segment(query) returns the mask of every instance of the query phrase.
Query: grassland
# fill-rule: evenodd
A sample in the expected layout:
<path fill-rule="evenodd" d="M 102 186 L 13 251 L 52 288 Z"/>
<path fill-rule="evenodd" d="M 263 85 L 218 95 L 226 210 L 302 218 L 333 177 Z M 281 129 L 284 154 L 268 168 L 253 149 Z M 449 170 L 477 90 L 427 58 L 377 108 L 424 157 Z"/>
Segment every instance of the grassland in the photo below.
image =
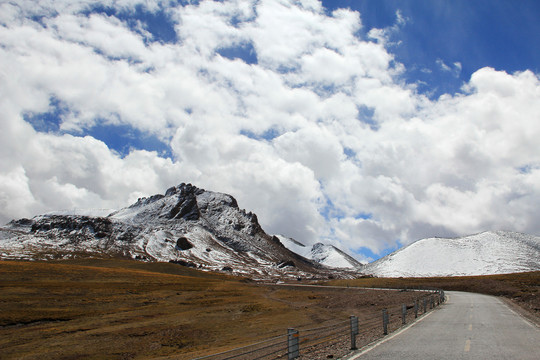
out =
<path fill-rule="evenodd" d="M 377 292 L 354 289 L 311 288 L 262 285 L 229 276 L 201 272 L 174 264 L 162 263 L 147 263 L 117 260 L 74 260 L 61 262 L 22 262 L 0 261 L 0 346 L 3 359 L 97 359 L 101 358 L 116 359 L 167 358 L 189 359 L 197 356 L 247 344 L 273 336 L 285 334 L 288 327 L 311 327 L 347 319 L 350 314 L 373 314 L 385 307 L 412 301 L 417 294 L 402 292 Z"/>
<path fill-rule="evenodd" d="M 498 287 L 501 294 L 526 303 L 531 293 L 536 307 L 539 273 L 488 278 L 414 279 L 379 279 L 335 280 L 334 285 L 351 286 L 349 289 L 272 286 L 220 274 L 207 273 L 173 264 L 94 259 L 90 260 L 47 262 L 26 262 L 0 261 L 0 346 L 2 359 L 133 359 L 164 358 L 187 359 L 239 346 L 277 335 L 283 335 L 288 327 L 303 328 L 320 326 L 340 320 L 345 320 L 352 314 L 367 318 L 387 307 L 398 306 L 402 303 L 410 303 L 421 294 L 416 292 L 380 291 L 358 290 L 352 286 L 421 287 L 430 286 L 450 289 L 491 293 Z"/>
<path fill-rule="evenodd" d="M 352 280 L 333 280 L 327 284 L 342 286 L 374 287 L 399 288 L 436 288 L 446 290 L 473 292 L 502 297 L 522 309 L 521 313 L 540 325 L 540 272 L 528 272 L 524 273 L 478 276 L 454 277 L 412 278 L 363 278 Z"/>

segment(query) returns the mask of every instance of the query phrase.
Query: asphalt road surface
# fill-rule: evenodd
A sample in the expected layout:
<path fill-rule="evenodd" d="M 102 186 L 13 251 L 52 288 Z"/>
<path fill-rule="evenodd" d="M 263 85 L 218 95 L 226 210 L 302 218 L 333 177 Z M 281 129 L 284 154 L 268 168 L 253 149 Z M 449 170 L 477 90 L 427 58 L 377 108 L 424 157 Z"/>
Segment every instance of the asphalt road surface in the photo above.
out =
<path fill-rule="evenodd" d="M 446 292 L 448 298 L 446 303 L 405 330 L 389 336 L 374 346 L 347 358 L 348 360 L 389 359 L 453 359 L 532 359 L 536 360 L 540 359 L 540 329 L 518 315 L 499 299 L 491 296 L 460 292 Z"/>

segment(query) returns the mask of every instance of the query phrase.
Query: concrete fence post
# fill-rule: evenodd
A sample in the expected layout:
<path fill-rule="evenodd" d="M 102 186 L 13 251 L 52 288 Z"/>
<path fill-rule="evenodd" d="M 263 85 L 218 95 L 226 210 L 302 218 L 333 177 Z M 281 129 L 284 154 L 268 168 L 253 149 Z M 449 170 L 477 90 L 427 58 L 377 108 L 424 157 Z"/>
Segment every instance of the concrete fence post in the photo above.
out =
<path fill-rule="evenodd" d="M 424 298 L 423 301 L 423 313 L 425 314 L 427 311 L 427 298 Z"/>
<path fill-rule="evenodd" d="M 430 298 L 430 309 L 433 309 L 434 307 L 434 299 L 432 295 Z"/>
<path fill-rule="evenodd" d="M 289 328 L 288 331 L 288 360 L 292 360 L 298 358 L 299 356 L 299 332 L 293 328 Z"/>
<path fill-rule="evenodd" d="M 358 317 L 352 315 L 350 316 L 351 334 L 351 350 L 355 350 L 357 349 L 356 344 L 356 336 L 357 336 L 359 332 L 358 323 Z"/>
<path fill-rule="evenodd" d="M 414 302 L 414 308 L 415 318 L 418 318 L 418 300 L 417 298 Z"/>
<path fill-rule="evenodd" d="M 382 311 L 383 321 L 383 333 L 384 335 L 388 335 L 388 316 L 387 309 L 383 309 Z"/>
<path fill-rule="evenodd" d="M 406 304 L 402 304 L 402 325 L 405 325 L 406 324 L 406 320 L 407 310 Z"/>

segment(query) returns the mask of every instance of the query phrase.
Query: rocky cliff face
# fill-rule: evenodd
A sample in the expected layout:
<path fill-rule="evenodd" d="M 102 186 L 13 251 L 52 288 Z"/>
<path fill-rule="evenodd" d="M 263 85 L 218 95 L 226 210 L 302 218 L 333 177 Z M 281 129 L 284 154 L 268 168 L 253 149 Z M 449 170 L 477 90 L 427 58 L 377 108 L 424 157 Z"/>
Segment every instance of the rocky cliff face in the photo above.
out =
<path fill-rule="evenodd" d="M 125 257 L 149 261 L 168 261 L 209 270 L 223 270 L 253 277 L 301 277 L 326 276 L 329 271 L 325 267 L 292 252 L 283 246 L 278 239 L 265 233 L 259 224 L 256 215 L 239 208 L 236 200 L 230 195 L 207 191 L 188 184 L 181 184 L 167 190 L 164 195 L 160 194 L 140 199 L 130 206 L 111 213 L 107 216 L 91 216 L 67 214 L 47 214 L 28 219 L 13 221 L 0 231 L 0 258 L 50 259 L 83 256 L 102 256 Z"/>

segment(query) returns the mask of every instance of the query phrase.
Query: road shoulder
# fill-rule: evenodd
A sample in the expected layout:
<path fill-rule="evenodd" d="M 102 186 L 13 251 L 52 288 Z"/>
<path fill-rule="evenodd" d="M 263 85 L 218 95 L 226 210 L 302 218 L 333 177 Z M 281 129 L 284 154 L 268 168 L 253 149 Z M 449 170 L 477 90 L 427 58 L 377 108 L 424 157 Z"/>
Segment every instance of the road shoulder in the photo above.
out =
<path fill-rule="evenodd" d="M 386 342 L 403 333 L 409 329 L 420 323 L 425 319 L 432 315 L 436 311 L 441 308 L 439 307 L 434 309 L 428 313 L 422 316 L 415 321 L 382 338 L 377 340 L 373 343 L 369 344 L 362 348 L 354 351 L 346 356 L 339 359 L 340 360 L 354 360 L 359 358 L 366 353 L 372 350 Z"/>
<path fill-rule="evenodd" d="M 532 325 L 540 329 L 540 317 L 532 313 L 526 309 L 525 309 L 514 302 L 510 299 L 502 296 L 498 298 L 509 307 L 511 310 L 519 315 L 519 316 Z"/>

